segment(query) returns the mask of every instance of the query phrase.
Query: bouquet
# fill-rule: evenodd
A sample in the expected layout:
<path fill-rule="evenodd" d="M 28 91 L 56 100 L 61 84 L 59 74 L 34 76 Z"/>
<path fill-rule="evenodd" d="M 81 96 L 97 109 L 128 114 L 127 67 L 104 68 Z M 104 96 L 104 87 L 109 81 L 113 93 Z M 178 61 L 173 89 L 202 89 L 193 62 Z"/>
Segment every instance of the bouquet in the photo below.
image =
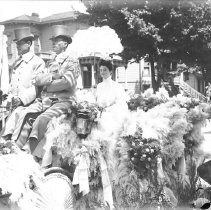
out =
<path fill-rule="evenodd" d="M 5 141 L 4 139 L 0 139 L 0 156 L 3 155 L 14 153 L 19 153 L 17 152 L 21 150 L 16 146 L 14 142 L 10 141 Z"/>
<path fill-rule="evenodd" d="M 96 104 L 94 103 L 90 103 L 86 101 L 82 101 L 72 106 L 72 111 L 74 116 L 73 119 L 73 127 L 75 127 L 76 133 L 80 135 L 85 135 L 84 137 L 91 132 L 91 129 L 95 120 L 101 113 L 103 109 Z"/>
<path fill-rule="evenodd" d="M 137 171 L 140 179 L 148 177 L 149 177 L 150 179 L 152 174 L 156 174 L 157 168 L 157 158 L 159 157 L 161 149 L 161 146 L 159 141 L 155 139 L 149 138 L 142 138 L 142 133 L 138 132 L 133 136 L 127 136 L 123 137 L 129 145 L 130 148 L 128 152 L 129 153 L 129 157 L 131 161 L 134 166 L 135 171 Z"/>

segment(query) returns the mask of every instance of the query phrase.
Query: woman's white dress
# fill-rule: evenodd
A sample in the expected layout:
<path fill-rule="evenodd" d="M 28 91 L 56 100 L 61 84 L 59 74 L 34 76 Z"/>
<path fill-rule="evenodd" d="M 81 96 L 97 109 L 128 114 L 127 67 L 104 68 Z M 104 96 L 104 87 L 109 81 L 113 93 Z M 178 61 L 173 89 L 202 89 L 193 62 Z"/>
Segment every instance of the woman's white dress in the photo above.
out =
<path fill-rule="evenodd" d="M 114 132 L 116 128 L 118 130 L 123 122 L 124 118 L 128 112 L 127 99 L 127 95 L 122 86 L 116 82 L 111 79 L 111 77 L 109 77 L 102 82 L 97 85 L 96 94 L 96 101 L 100 106 L 105 107 L 105 111 L 102 113 L 101 118 L 99 121 L 100 124 L 102 129 L 106 130 L 108 132 Z"/>

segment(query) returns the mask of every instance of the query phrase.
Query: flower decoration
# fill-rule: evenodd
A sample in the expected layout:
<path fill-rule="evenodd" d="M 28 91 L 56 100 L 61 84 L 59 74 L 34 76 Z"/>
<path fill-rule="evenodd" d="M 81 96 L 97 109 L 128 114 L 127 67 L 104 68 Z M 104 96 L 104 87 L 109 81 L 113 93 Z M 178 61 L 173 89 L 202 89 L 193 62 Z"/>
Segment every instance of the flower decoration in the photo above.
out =
<path fill-rule="evenodd" d="M 138 94 L 134 94 L 136 95 L 131 96 L 130 100 L 126 103 L 128 103 L 128 106 L 129 110 L 134 111 L 136 111 L 138 107 L 141 108 L 143 108 L 145 104 L 144 101 L 144 97 Z"/>
<path fill-rule="evenodd" d="M 73 105 L 71 110 L 73 111 L 71 112 L 77 113 L 82 112 L 87 113 L 88 117 L 92 120 L 94 120 L 103 109 L 97 104 L 95 103 L 90 103 L 87 101 L 82 101 Z"/>
<path fill-rule="evenodd" d="M 95 121 L 97 118 L 101 113 L 103 109 L 98 104 L 94 103 L 90 103 L 87 101 L 81 101 L 81 102 L 74 104 L 71 109 L 74 116 L 72 122 L 72 124 L 75 129 L 77 134 L 81 134 L 84 138 L 85 137 L 91 132 L 91 129 L 93 125 L 96 121 Z"/>
<path fill-rule="evenodd" d="M 162 98 L 157 97 L 159 96 L 154 95 L 148 98 L 145 98 L 145 107 L 146 105 L 147 109 L 151 109 L 156 106 L 162 103 L 166 102 L 166 99 Z"/>
<path fill-rule="evenodd" d="M 160 154 L 160 150 L 161 150 L 159 141 L 155 139 L 152 139 L 142 138 L 142 134 L 139 129 L 139 131 L 133 136 L 128 136 L 122 137 L 128 143 L 130 148 L 128 152 L 129 153 L 129 157 L 134 166 L 135 170 L 138 172 L 139 178 L 143 178 L 155 173 L 156 173 L 157 169 L 157 159 Z"/>
<path fill-rule="evenodd" d="M 5 141 L 5 140 L 1 138 L 0 141 L 0 156 L 3 155 L 14 153 L 19 153 L 17 152 L 21 150 L 15 145 L 16 144 L 12 141 Z"/>
<path fill-rule="evenodd" d="M 160 91 L 155 94 L 149 94 L 151 95 L 145 94 L 141 95 L 137 94 L 133 95 L 127 103 L 128 103 L 128 106 L 129 110 L 134 111 L 136 111 L 139 107 L 139 109 L 143 109 L 145 111 L 154 107 L 157 105 L 158 105 L 167 101 L 168 101 L 168 97 L 163 93 Z"/>
<path fill-rule="evenodd" d="M 200 103 L 200 101 L 199 100 L 195 98 L 181 97 L 177 97 L 176 99 L 175 97 L 175 102 L 182 108 L 186 108 L 188 111 L 193 108 L 199 105 Z"/>

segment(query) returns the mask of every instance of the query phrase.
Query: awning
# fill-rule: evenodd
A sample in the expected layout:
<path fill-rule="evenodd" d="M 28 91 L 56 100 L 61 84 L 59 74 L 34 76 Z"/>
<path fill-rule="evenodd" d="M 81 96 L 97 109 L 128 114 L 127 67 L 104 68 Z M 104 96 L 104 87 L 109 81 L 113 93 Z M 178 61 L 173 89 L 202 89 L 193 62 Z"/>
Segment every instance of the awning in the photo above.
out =
<path fill-rule="evenodd" d="M 93 63 L 98 64 L 101 58 L 96 56 L 89 56 L 85 57 L 80 57 L 79 60 L 80 64 L 83 65 L 89 64 L 93 65 L 95 64 Z M 112 61 L 115 67 L 127 66 L 126 65 L 126 63 L 122 60 L 116 59 L 112 59 Z"/>

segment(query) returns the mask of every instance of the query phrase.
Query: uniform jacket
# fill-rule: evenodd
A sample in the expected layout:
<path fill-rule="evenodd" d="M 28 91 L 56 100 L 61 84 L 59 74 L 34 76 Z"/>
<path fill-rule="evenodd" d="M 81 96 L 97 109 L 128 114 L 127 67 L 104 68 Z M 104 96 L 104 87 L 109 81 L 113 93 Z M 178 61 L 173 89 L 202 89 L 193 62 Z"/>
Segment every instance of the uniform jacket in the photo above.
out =
<path fill-rule="evenodd" d="M 37 75 L 43 72 L 45 64 L 43 60 L 32 52 L 31 51 L 25 54 L 17 60 L 15 62 L 13 65 L 11 74 L 11 78 L 9 90 L 9 95 L 12 96 L 16 96 L 20 98 L 24 105 L 27 105 L 31 103 L 36 97 L 36 89 L 33 83 Z"/>
<path fill-rule="evenodd" d="M 47 73 L 37 76 L 36 81 L 36 85 L 39 86 L 43 86 L 43 90 L 41 94 L 41 98 L 50 97 L 50 98 L 67 99 L 75 95 L 75 90 L 76 86 L 77 76 L 80 70 L 80 68 L 78 60 L 75 60 L 70 57 L 66 52 L 64 52 L 57 55 L 55 56 L 53 60 L 48 63 L 47 68 Z M 52 74 L 54 73 L 60 76 L 56 79 L 53 79 Z"/>

